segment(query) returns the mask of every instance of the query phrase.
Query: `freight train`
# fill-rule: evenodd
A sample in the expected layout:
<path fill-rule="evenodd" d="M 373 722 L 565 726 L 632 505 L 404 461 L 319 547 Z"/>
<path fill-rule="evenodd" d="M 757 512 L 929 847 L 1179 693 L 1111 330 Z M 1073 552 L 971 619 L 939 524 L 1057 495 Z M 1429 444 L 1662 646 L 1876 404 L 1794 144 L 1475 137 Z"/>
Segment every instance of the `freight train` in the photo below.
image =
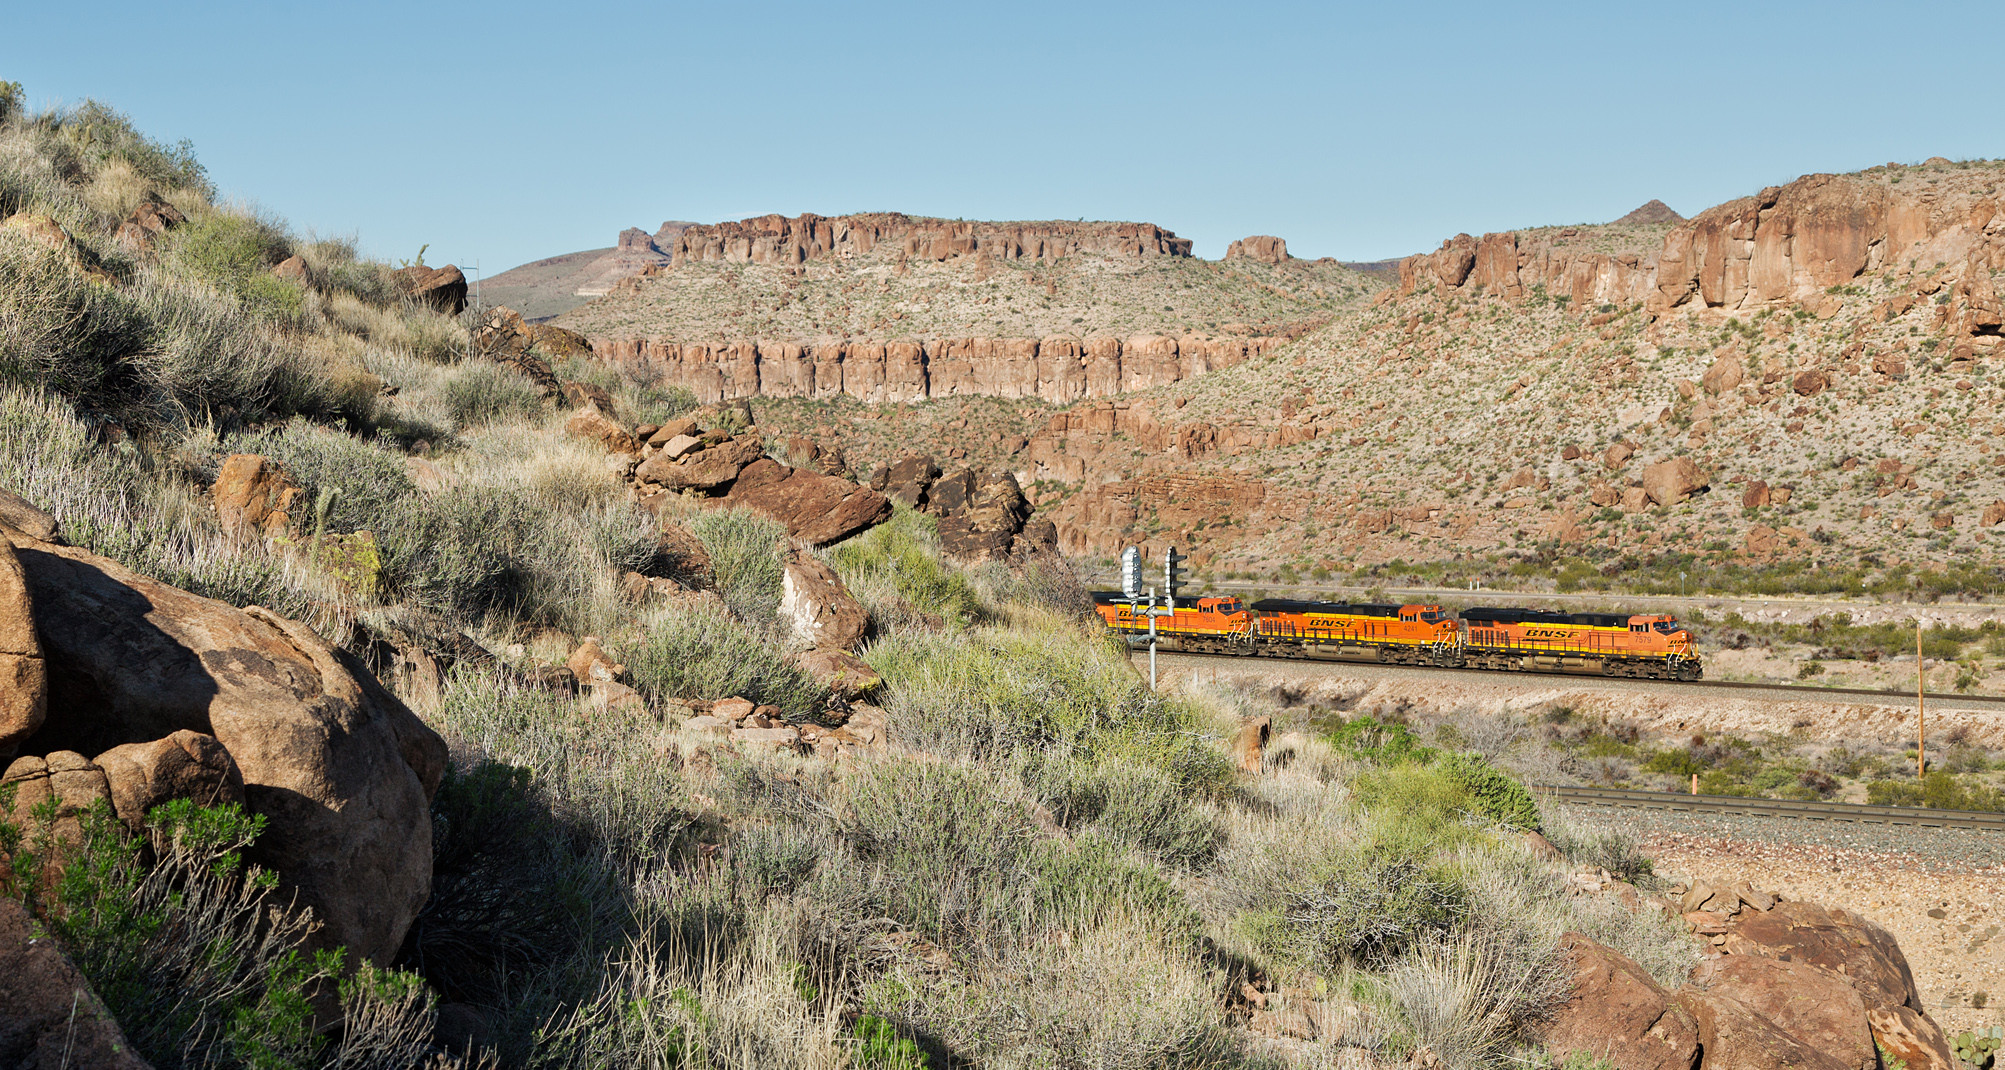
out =
<path fill-rule="evenodd" d="M 1248 605 L 1231 596 L 1181 600 L 1155 618 L 1158 643 L 1162 649 L 1207 653 L 1377 662 L 1391 664 L 1513 671 L 1592 673 L 1613 677 L 1699 680 L 1704 667 L 1690 632 L 1672 616 L 1656 614 L 1561 613 L 1510 607 L 1475 607 L 1451 614 L 1438 605 L 1357 603 L 1264 599 Z M 1147 608 L 1115 592 L 1093 592 L 1096 610 L 1109 632 L 1132 639 L 1150 634 Z"/>

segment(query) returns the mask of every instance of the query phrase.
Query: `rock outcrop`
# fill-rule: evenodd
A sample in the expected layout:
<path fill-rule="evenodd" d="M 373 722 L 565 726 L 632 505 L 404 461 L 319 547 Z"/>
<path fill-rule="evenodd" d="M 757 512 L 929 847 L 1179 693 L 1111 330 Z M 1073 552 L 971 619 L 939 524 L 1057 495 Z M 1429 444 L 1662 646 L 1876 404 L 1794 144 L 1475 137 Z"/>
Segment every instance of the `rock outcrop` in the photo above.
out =
<path fill-rule="evenodd" d="M 1290 258 L 1285 240 L 1275 236 L 1257 235 L 1234 241 L 1229 246 L 1224 259 L 1231 260 L 1243 258 L 1276 265 L 1284 263 Z"/>
<path fill-rule="evenodd" d="M 1642 896 L 1625 883 L 1585 872 L 1568 880 L 1575 893 L 1615 891 L 1629 910 L 1681 911 L 1705 958 L 1677 993 L 1666 992 L 1627 958 L 1576 933 L 1561 940 L 1574 965 L 1573 995 L 1545 1025 L 1545 1043 L 1556 1059 L 1582 1052 L 1623 1067 L 1675 1067 L 1679 1070 L 1878 1070 L 1884 1051 L 1914 1068 L 1953 1070 L 1956 1065 L 1942 1032 L 1921 1008 L 1911 971 L 1893 936 L 1871 922 L 1841 909 L 1788 901 L 1743 884 L 1730 889 L 1701 881 L 1671 887 L 1677 901 Z"/>
<path fill-rule="evenodd" d="M 1938 186 L 1932 181 L 1900 183 L 1910 169 L 1890 167 L 1853 175 L 1815 174 L 1707 209 L 1669 229 L 1657 247 L 1614 253 L 1597 248 L 1592 232 L 1577 228 L 1455 236 L 1434 252 L 1401 261 L 1399 294 L 1432 287 L 1519 299 L 1536 290 L 1569 299 L 1576 310 L 1604 303 L 1642 303 L 1657 313 L 1688 306 L 1739 309 L 1795 300 L 1828 315 L 1840 299 L 1826 292 L 1869 273 L 1918 271 L 1921 265 L 1948 265 L 1960 290 L 1951 288 L 1949 318 L 1965 334 L 1999 333 L 2001 315 L 1988 274 L 2005 268 L 2005 204 L 1994 186 Z"/>
<path fill-rule="evenodd" d="M 789 624 L 793 636 L 815 648 L 834 650 L 853 650 L 867 635 L 871 626 L 868 613 L 849 591 L 837 573 L 824 562 L 798 548 L 792 548 L 785 554 L 783 566 L 783 592 L 778 614 Z"/>
<path fill-rule="evenodd" d="M 645 337 L 611 336 L 592 339 L 593 349 L 603 360 L 636 368 L 688 389 L 705 405 L 745 397 L 827 397 L 843 395 L 874 403 L 961 396 L 1033 397 L 1059 404 L 1164 386 L 1259 357 L 1287 341 L 1284 336 L 1223 337 L 1139 335 L 1131 337 L 965 338 L 884 340 L 832 339 L 803 341 L 749 340 L 709 344 Z"/>
<path fill-rule="evenodd" d="M 395 270 L 393 277 L 400 292 L 407 298 L 446 314 L 455 316 L 464 311 L 467 303 L 468 283 L 463 274 L 456 266 L 450 265 L 434 268 L 423 265 L 416 265 Z"/>
<path fill-rule="evenodd" d="M 740 506 L 765 514 L 786 526 L 790 538 L 816 546 L 838 541 L 889 518 L 892 508 L 888 497 L 837 476 L 786 466 L 765 456 L 764 439 L 754 427 L 735 434 L 705 429 L 694 415 L 651 429 L 632 457 L 631 476 L 634 492 L 642 505 L 653 510 L 671 494 L 686 492 L 702 495 L 706 504 Z M 737 417 L 738 424 L 749 424 L 749 415 Z"/>
<path fill-rule="evenodd" d="M 14 745 L 23 762 L 44 762 L 58 796 L 63 773 L 92 777 L 128 821 L 143 807 L 185 789 L 205 802 L 222 800 L 241 787 L 246 808 L 267 820 L 266 831 L 250 853 L 324 923 L 323 938 L 360 956 L 387 962 L 430 890 L 430 799 L 445 769 L 445 743 L 358 664 L 300 625 L 257 608 L 242 610 L 168 586 L 93 554 L 0 527 L 10 554 L 17 559 L 48 671 L 45 719 Z"/>
<path fill-rule="evenodd" d="M 116 243 L 128 252 L 137 254 L 149 249 L 157 238 L 169 230 L 186 222 L 185 215 L 155 193 L 149 193 L 120 226 L 113 237 Z"/>
<path fill-rule="evenodd" d="M 1191 256 L 1192 242 L 1153 224 L 1120 222 L 1079 223 L 1063 221 L 996 223 L 912 217 L 897 213 L 869 213 L 826 218 L 810 213 L 793 218 L 775 214 L 719 224 L 690 226 L 681 233 L 674 247 L 675 262 L 708 261 L 790 265 L 826 258 L 848 259 L 888 245 L 908 257 L 941 261 L 981 253 L 998 260 L 1055 259 L 1080 252 L 1122 257 Z"/>
<path fill-rule="evenodd" d="M 292 504 L 301 490 L 277 462 L 257 454 L 234 454 L 225 460 L 210 490 L 211 499 L 224 529 L 239 536 L 254 535 L 270 538 L 290 534 Z"/>
<path fill-rule="evenodd" d="M 932 457 L 909 456 L 872 474 L 870 485 L 911 507 L 935 515 L 942 549 L 951 557 L 964 561 L 1005 560 L 1056 550 L 1057 530 L 1049 520 L 1032 520 L 1033 511 L 1014 474 L 1007 472 L 979 472 L 963 467 L 945 475 Z"/>
<path fill-rule="evenodd" d="M 91 1070 L 150 1070 L 150 1065 L 133 1051 L 120 1028 L 84 978 L 17 900 L 0 896 L 0 1066 L 28 1068 L 87 1068 Z"/>

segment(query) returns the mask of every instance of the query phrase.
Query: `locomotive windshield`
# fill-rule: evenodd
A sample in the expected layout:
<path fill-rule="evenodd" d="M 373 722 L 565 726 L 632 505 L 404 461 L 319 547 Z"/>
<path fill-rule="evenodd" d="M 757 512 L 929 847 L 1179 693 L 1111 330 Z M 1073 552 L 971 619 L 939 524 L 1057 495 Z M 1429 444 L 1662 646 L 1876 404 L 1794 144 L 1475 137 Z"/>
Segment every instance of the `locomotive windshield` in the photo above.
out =
<path fill-rule="evenodd" d="M 1444 619 L 1445 614 L 1438 612 L 1423 612 L 1419 615 L 1422 622 L 1433 623 L 1438 622 Z"/>
<path fill-rule="evenodd" d="M 1683 630 L 1683 626 L 1677 620 L 1660 620 L 1652 623 L 1652 628 L 1657 632 L 1663 634 L 1671 634 Z"/>

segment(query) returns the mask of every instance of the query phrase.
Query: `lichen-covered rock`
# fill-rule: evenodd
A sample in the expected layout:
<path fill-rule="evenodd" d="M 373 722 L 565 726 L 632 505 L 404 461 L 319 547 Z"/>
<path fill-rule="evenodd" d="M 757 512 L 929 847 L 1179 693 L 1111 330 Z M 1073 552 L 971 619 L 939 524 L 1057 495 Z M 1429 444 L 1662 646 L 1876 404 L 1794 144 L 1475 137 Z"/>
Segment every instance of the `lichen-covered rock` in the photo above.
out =
<path fill-rule="evenodd" d="M 790 548 L 784 556 L 783 592 L 778 614 L 789 624 L 794 636 L 814 647 L 841 650 L 853 649 L 866 637 L 871 626 L 868 613 L 849 591 L 837 573 L 823 561 L 798 548 Z"/>

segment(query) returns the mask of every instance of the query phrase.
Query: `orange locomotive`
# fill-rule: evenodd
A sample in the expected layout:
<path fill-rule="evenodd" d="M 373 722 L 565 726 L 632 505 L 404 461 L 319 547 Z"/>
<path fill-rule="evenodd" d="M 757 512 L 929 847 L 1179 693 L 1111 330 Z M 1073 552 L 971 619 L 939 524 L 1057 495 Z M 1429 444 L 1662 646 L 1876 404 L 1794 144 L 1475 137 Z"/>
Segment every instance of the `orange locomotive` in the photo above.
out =
<path fill-rule="evenodd" d="M 1215 597 L 1182 603 L 1157 618 L 1156 634 L 1161 648 L 1180 651 L 1364 661 L 1514 671 L 1597 672 L 1603 675 L 1686 680 L 1698 680 L 1704 671 L 1690 632 L 1673 617 L 1661 615 L 1569 614 L 1508 607 L 1478 607 L 1461 611 L 1459 621 L 1436 605 L 1358 604 L 1264 598 L 1248 607 L 1233 597 Z M 1149 634 L 1146 608 L 1113 592 L 1094 592 L 1095 608 L 1109 631 L 1131 638 Z"/>
<path fill-rule="evenodd" d="M 1460 617 L 1466 628 L 1462 655 L 1472 667 L 1514 670 L 1596 672 L 1609 676 L 1698 680 L 1704 671 L 1690 632 L 1672 616 L 1586 613 L 1569 614 L 1504 607 L 1481 607 L 1462 610 Z"/>

